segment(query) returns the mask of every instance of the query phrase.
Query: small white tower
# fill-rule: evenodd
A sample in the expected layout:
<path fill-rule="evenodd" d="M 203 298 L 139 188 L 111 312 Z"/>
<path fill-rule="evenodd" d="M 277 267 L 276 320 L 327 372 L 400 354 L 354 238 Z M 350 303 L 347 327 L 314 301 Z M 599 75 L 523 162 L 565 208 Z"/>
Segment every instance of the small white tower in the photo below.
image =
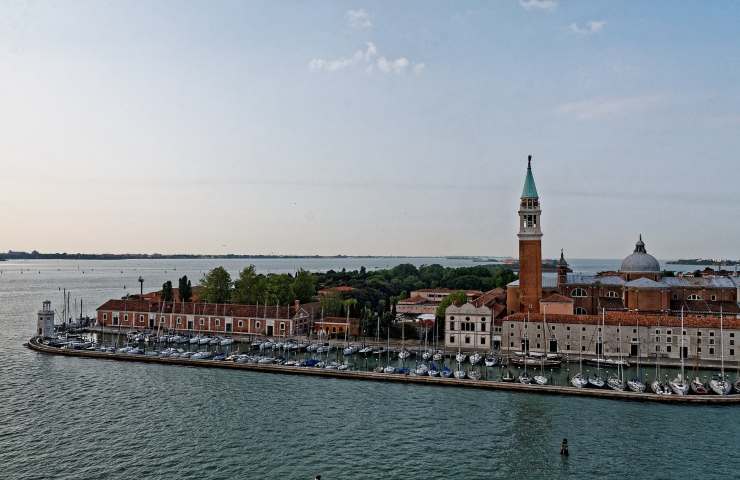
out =
<path fill-rule="evenodd" d="M 54 312 L 51 308 L 51 302 L 47 300 L 43 302 L 42 310 L 38 312 L 36 335 L 45 338 L 51 338 L 55 336 L 54 327 Z"/>

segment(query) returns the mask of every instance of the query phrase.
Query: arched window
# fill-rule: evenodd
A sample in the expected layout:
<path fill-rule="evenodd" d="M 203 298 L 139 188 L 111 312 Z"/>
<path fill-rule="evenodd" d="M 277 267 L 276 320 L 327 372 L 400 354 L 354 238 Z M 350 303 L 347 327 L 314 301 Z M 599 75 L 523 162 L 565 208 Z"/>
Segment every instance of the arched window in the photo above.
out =
<path fill-rule="evenodd" d="M 586 297 L 587 293 L 585 289 L 581 288 L 576 288 L 572 290 L 571 295 L 573 297 Z"/>
<path fill-rule="evenodd" d="M 586 315 L 587 313 L 586 309 L 582 307 L 576 307 L 575 310 L 575 314 L 578 315 Z"/>
<path fill-rule="evenodd" d="M 687 297 L 687 300 L 693 301 L 702 300 L 702 296 L 696 294 L 692 294 Z"/>
<path fill-rule="evenodd" d="M 619 296 L 616 291 L 607 291 L 607 292 L 606 296 L 609 298 L 619 298 Z"/>

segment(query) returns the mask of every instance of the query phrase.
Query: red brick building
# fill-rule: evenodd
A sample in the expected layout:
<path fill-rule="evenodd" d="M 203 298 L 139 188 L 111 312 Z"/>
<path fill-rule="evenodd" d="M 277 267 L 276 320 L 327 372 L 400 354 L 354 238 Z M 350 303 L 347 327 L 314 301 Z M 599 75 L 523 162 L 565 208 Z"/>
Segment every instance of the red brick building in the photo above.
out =
<path fill-rule="evenodd" d="M 336 317 L 326 317 L 322 319 L 315 321 L 313 325 L 313 331 L 316 333 L 322 333 L 331 338 L 337 338 L 344 337 L 346 330 L 349 337 L 358 337 L 360 334 L 360 319 L 356 318 Z"/>
<path fill-rule="evenodd" d="M 312 309 L 306 309 L 297 302 L 292 306 L 260 305 L 216 304 L 186 302 L 161 302 L 137 298 L 133 299 L 109 300 L 97 308 L 97 323 L 102 326 L 125 329 L 212 335 L 229 334 L 260 335 L 270 337 L 280 337 L 306 333 L 313 319 Z"/>

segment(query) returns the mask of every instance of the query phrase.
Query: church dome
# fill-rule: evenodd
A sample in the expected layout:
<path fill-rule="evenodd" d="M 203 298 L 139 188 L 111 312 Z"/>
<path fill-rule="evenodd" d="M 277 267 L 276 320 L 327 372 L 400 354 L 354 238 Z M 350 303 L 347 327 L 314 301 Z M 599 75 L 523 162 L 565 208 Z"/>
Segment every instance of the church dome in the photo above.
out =
<path fill-rule="evenodd" d="M 634 252 L 623 260 L 620 269 L 621 272 L 660 272 L 660 265 L 657 259 L 646 252 L 645 245 L 640 235 L 638 242 L 636 244 Z"/>

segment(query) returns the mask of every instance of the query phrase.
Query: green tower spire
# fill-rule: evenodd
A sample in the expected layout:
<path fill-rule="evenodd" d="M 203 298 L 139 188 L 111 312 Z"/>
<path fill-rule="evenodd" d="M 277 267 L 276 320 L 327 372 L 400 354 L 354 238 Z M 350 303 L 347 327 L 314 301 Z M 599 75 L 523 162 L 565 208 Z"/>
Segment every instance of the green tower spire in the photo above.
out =
<path fill-rule="evenodd" d="M 538 198 L 538 194 L 532 172 L 531 165 L 531 154 L 528 157 L 528 164 L 526 177 L 522 194 L 521 198 Z"/>

